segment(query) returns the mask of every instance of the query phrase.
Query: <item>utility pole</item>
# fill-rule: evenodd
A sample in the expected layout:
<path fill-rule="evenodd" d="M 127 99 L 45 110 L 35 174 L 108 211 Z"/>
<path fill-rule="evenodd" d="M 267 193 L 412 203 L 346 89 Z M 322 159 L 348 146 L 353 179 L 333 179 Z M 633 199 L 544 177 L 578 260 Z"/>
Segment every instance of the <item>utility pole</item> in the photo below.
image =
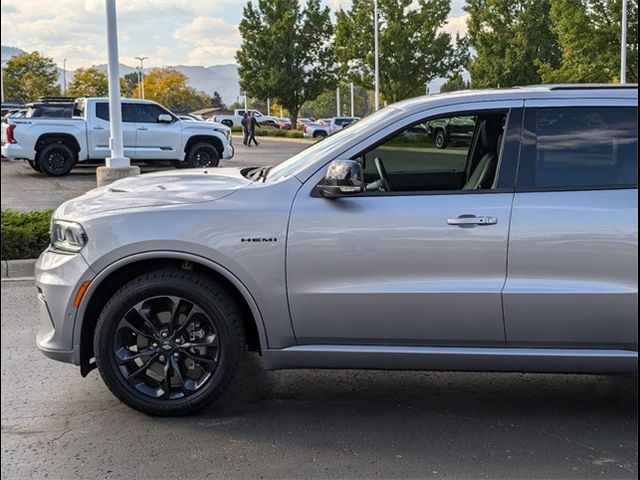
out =
<path fill-rule="evenodd" d="M 106 7 L 108 58 L 108 89 L 109 93 L 110 157 L 106 157 L 106 166 L 97 168 L 96 173 L 98 186 L 106 185 L 118 179 L 140 173 L 139 167 L 130 165 L 130 159 L 124 156 L 121 101 L 120 96 L 118 46 L 117 25 L 116 4 L 115 0 L 105 0 Z"/>
<path fill-rule="evenodd" d="M 375 79 L 374 91 L 375 99 L 375 111 L 379 111 L 379 48 L 378 15 L 378 0 L 374 0 L 374 39 L 375 65 L 374 69 Z"/>
<path fill-rule="evenodd" d="M 341 116 L 341 111 L 340 92 L 340 87 L 338 86 L 336 90 L 336 116 Z"/>
<path fill-rule="evenodd" d="M 622 5 L 622 20 L 621 47 L 621 65 L 620 80 L 621 84 L 626 84 L 627 57 L 627 21 L 628 0 L 623 0 Z"/>
<path fill-rule="evenodd" d="M 65 96 L 66 98 L 67 92 L 67 78 L 66 74 L 67 74 L 66 70 L 66 66 L 67 60 L 65 57 L 63 60 L 63 96 Z"/>
<path fill-rule="evenodd" d="M 267 103 L 266 101 L 267 111 L 267 115 L 271 116 L 270 103 L 270 99 L 271 98 L 267 97 Z"/>
<path fill-rule="evenodd" d="M 140 61 L 139 74 L 139 90 L 140 98 L 144 100 L 144 83 L 143 64 L 144 60 L 146 60 L 150 58 L 146 56 L 139 56 L 134 58 Z"/>
<path fill-rule="evenodd" d="M 352 117 L 356 116 L 355 115 L 355 111 L 354 94 L 354 86 L 353 82 L 351 82 L 350 87 L 351 106 L 351 110 L 350 112 Z"/>
<path fill-rule="evenodd" d="M 10 59 L 5 59 L 7 60 L 2 60 L 0 67 L 0 88 L 1 102 L 4 103 L 4 79 L 3 81 L 4 75 L 4 67 L 5 63 Z"/>

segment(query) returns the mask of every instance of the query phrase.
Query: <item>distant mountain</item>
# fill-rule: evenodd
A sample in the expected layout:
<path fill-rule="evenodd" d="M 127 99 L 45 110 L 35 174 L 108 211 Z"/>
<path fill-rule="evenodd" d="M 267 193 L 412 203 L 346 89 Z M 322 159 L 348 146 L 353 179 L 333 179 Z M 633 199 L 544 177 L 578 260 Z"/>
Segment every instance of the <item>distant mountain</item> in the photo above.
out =
<path fill-rule="evenodd" d="M 232 103 L 237 101 L 240 93 L 238 69 L 237 65 L 229 64 L 227 65 L 213 65 L 208 67 L 198 66 L 190 66 L 180 65 L 170 67 L 174 68 L 187 76 L 189 86 L 206 93 L 212 95 L 214 91 L 218 91 L 222 97 L 225 103 Z M 25 52 L 17 48 L 1 45 L 1 53 L 2 61 Z M 120 77 L 137 70 L 135 67 L 129 66 L 124 64 L 120 64 Z M 72 81 L 75 73 L 73 70 L 66 70 L 66 78 L 67 86 Z M 63 87 L 64 79 L 64 72 L 62 68 L 58 67 L 59 78 L 58 79 L 58 84 Z M 107 71 L 107 64 L 103 64 L 95 66 L 102 71 Z M 153 68 L 145 68 L 142 72 L 148 72 Z"/>

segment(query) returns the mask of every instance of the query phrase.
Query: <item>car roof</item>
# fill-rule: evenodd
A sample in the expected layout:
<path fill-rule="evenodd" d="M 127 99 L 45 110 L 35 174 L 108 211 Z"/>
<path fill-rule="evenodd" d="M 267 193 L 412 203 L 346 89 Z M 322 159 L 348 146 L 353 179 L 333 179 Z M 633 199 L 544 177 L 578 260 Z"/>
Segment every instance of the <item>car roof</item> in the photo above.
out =
<path fill-rule="evenodd" d="M 450 103 L 454 101 L 461 103 L 481 101 L 533 100 L 579 98 L 605 98 L 638 99 L 638 84 L 555 84 L 553 85 L 538 85 L 523 87 L 516 87 L 501 89 L 465 90 L 422 96 L 406 100 L 393 104 L 395 108 L 406 111 L 421 110 L 443 103 Z"/>

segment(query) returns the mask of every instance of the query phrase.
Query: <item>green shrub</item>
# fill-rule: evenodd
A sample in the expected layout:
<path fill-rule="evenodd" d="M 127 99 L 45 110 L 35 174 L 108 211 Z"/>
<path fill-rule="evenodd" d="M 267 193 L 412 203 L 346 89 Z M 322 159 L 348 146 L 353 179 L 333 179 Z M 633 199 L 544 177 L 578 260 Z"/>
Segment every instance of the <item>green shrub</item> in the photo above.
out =
<path fill-rule="evenodd" d="M 3 210 L 1 213 L 1 260 L 7 260 L 36 258 L 47 246 L 49 242 L 49 237 L 50 223 L 52 212 L 51 210 L 41 211 L 21 212 L 10 210 Z"/>
<path fill-rule="evenodd" d="M 235 126 L 231 128 L 232 133 L 241 133 L 243 132 L 243 128 L 240 126 Z"/>
<path fill-rule="evenodd" d="M 286 137 L 289 138 L 304 138 L 303 133 L 304 132 L 293 130 L 288 130 L 290 131 L 286 131 Z"/>

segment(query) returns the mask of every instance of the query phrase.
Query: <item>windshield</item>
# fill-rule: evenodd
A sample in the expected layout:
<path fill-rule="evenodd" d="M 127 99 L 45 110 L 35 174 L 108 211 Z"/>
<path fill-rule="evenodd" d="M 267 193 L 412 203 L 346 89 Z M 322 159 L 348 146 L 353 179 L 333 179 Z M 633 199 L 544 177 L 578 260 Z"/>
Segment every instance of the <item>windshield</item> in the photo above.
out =
<path fill-rule="evenodd" d="M 292 175 L 312 164 L 330 150 L 338 147 L 349 139 L 358 135 L 362 132 L 369 129 L 374 124 L 379 123 L 383 126 L 388 118 L 395 115 L 399 109 L 392 107 L 387 107 L 374 114 L 318 142 L 273 168 L 268 174 L 267 181 L 274 181 L 284 177 Z"/>

